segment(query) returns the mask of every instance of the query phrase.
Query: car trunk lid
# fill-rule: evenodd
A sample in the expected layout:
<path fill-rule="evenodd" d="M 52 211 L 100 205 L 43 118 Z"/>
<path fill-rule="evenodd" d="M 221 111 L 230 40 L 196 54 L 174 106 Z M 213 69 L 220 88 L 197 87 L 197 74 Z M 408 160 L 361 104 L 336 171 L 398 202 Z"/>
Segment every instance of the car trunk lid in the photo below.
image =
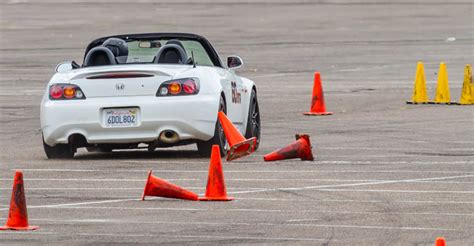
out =
<path fill-rule="evenodd" d="M 140 68 L 131 69 L 124 66 L 112 66 L 114 67 L 107 68 L 103 67 L 99 70 L 96 68 L 91 68 L 81 69 L 83 71 L 72 74 L 69 82 L 78 85 L 82 90 L 87 98 L 108 97 L 143 96 L 155 95 L 161 83 L 168 80 L 172 79 L 175 75 L 183 70 L 183 67 L 179 68 L 173 67 L 166 68 L 152 67 L 146 69 Z"/>

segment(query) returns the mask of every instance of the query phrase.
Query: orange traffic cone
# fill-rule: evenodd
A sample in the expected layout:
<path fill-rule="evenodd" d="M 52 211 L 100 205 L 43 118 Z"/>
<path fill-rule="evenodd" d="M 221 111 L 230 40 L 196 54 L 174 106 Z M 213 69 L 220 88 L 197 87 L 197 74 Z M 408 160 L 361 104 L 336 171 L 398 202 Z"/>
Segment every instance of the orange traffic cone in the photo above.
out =
<path fill-rule="evenodd" d="M 444 238 L 442 237 L 438 237 L 437 239 L 436 237 L 435 246 L 446 246 L 446 242 Z"/>
<path fill-rule="evenodd" d="M 314 82 L 312 96 L 311 107 L 310 112 L 306 112 L 302 114 L 307 115 L 318 116 L 327 115 L 331 115 L 334 113 L 330 112 L 326 112 L 325 106 L 324 95 L 321 81 L 320 72 L 316 71 L 314 74 Z"/>
<path fill-rule="evenodd" d="M 145 196 L 156 196 L 161 197 L 181 199 L 188 200 L 194 200 L 194 201 L 198 200 L 198 195 L 192 192 L 182 188 L 178 186 L 156 177 L 152 175 L 152 169 L 148 173 L 148 177 L 141 200 L 143 201 L 145 198 Z"/>
<path fill-rule="evenodd" d="M 301 160 L 306 160 L 313 161 L 314 159 L 311 148 L 311 145 L 309 135 L 303 134 L 296 134 L 295 136 L 297 141 L 285 147 L 268 154 L 264 156 L 264 161 L 272 161 L 288 159 L 295 158 L 301 158 Z"/>
<path fill-rule="evenodd" d="M 35 230 L 39 228 L 38 226 L 29 226 L 28 219 L 26 202 L 24 188 L 23 177 L 23 173 L 20 171 L 16 171 L 14 181 L 12 194 L 11 198 L 10 207 L 8 218 L 5 226 L 0 227 L 0 230 Z"/>
<path fill-rule="evenodd" d="M 240 158 L 244 156 L 248 155 L 255 151 L 255 147 L 257 142 L 257 138 L 253 137 L 249 139 L 245 139 L 236 127 L 232 123 L 223 112 L 218 112 L 218 118 L 224 130 L 225 135 L 230 147 L 226 160 L 229 161 Z"/>
<path fill-rule="evenodd" d="M 222 163 L 220 155 L 220 149 L 218 145 L 213 145 L 212 149 L 209 169 L 208 178 L 205 195 L 204 197 L 200 197 L 199 200 L 204 201 L 230 201 L 235 199 L 232 197 L 227 197 L 226 186 L 225 186 L 223 170 L 222 169 Z"/>

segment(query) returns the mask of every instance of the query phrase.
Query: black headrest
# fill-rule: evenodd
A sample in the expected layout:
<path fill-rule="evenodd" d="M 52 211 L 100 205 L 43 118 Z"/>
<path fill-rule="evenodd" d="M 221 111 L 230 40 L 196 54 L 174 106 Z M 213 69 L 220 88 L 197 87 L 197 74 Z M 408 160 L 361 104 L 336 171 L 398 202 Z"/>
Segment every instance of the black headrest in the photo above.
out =
<path fill-rule="evenodd" d="M 111 65 L 115 65 L 116 63 L 114 56 L 111 50 L 107 48 L 100 46 L 99 46 L 90 50 L 87 54 L 84 63 L 84 67 L 92 66 Z"/>
<path fill-rule="evenodd" d="M 168 44 L 175 44 L 180 46 L 181 48 L 185 49 L 183 44 L 180 40 L 176 39 L 172 39 L 170 40 L 169 40 L 165 43 Z"/>
<path fill-rule="evenodd" d="M 162 46 L 155 57 L 155 63 L 180 64 L 185 64 L 188 58 L 184 48 L 177 44 L 164 44 L 166 45 Z"/>
<path fill-rule="evenodd" d="M 118 63 L 126 63 L 127 58 L 128 54 L 128 46 L 127 42 L 121 39 L 117 38 L 110 38 L 103 42 L 102 46 L 103 46 L 111 50 Z"/>

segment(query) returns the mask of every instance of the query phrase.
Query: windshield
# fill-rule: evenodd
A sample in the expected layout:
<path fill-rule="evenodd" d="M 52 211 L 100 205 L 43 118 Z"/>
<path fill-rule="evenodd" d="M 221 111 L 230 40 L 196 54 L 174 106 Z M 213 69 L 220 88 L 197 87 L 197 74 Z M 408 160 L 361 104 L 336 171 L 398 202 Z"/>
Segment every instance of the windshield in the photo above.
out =
<path fill-rule="evenodd" d="M 155 61 L 157 55 L 162 47 L 168 44 L 169 39 L 160 39 L 158 40 L 136 40 L 127 42 L 128 50 L 128 56 L 117 56 L 119 63 L 153 63 L 151 62 L 160 63 L 175 63 L 173 62 L 166 62 L 167 57 L 164 56 L 171 56 L 168 54 L 161 54 L 162 59 L 159 61 Z M 189 57 L 190 59 L 193 54 L 195 62 L 199 65 L 210 66 L 214 66 L 208 54 L 200 42 L 192 40 L 177 40 L 175 39 L 170 42 L 172 46 L 173 45 L 177 45 L 183 47 L 185 52 L 186 58 L 185 57 L 181 63 L 185 63 L 190 62 Z"/>

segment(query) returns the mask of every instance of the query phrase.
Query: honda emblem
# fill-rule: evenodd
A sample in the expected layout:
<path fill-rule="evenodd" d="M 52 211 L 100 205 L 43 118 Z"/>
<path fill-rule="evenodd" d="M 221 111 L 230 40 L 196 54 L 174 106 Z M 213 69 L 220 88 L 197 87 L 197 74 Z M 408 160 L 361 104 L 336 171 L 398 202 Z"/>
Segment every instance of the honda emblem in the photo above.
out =
<path fill-rule="evenodd" d="M 121 83 L 117 83 L 115 87 L 117 91 L 118 90 L 123 90 L 125 87 L 125 85 Z"/>

